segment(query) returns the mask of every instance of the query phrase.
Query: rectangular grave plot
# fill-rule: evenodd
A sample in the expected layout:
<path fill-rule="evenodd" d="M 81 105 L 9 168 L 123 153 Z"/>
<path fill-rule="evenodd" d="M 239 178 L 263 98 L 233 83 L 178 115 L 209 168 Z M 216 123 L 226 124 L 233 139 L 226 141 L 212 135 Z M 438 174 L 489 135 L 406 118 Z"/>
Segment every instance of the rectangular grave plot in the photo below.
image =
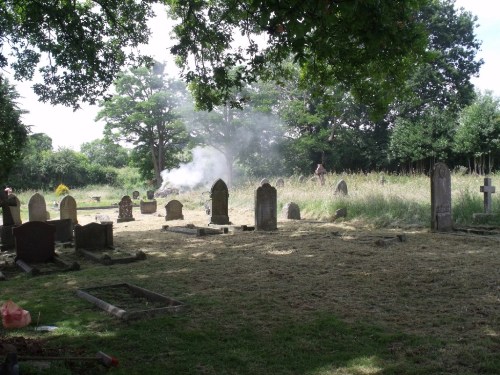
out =
<path fill-rule="evenodd" d="M 177 313 L 185 309 L 186 305 L 176 300 L 134 285 L 126 283 L 117 284 L 89 288 L 76 291 L 78 296 L 94 304 L 109 313 L 123 320 L 130 320 L 159 315 Z"/>
<path fill-rule="evenodd" d="M 44 275 L 56 273 L 75 271 L 80 270 L 80 265 L 76 262 L 69 263 L 56 256 L 52 261 L 41 263 L 37 263 L 35 264 L 26 262 L 18 258 L 16 261 L 17 266 L 26 273 L 32 276 Z"/>
<path fill-rule="evenodd" d="M 122 264 L 131 263 L 137 261 L 146 259 L 146 255 L 143 251 L 138 251 L 135 253 L 124 252 L 117 250 L 104 251 L 96 250 L 76 249 L 77 253 L 81 255 L 87 259 L 105 265 Z"/>

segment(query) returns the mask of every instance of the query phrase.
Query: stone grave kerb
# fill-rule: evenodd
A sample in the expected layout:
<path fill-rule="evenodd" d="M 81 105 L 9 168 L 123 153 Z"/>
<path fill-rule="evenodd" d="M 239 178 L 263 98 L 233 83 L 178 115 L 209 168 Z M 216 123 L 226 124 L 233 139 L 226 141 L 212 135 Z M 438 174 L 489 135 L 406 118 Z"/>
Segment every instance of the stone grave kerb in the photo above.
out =
<path fill-rule="evenodd" d="M 277 189 L 266 183 L 256 189 L 255 194 L 255 230 L 265 230 L 269 231 L 277 229 Z"/>
<path fill-rule="evenodd" d="M 436 163 L 431 173 L 431 228 L 433 231 L 444 232 L 453 230 L 451 194 L 451 176 L 449 168 L 443 163 Z"/>
<path fill-rule="evenodd" d="M 228 189 L 226 183 L 222 179 L 218 179 L 212 186 L 210 196 L 212 201 L 211 208 L 211 219 L 210 224 L 229 225 L 230 223 L 228 215 L 228 202 L 229 194 Z"/>

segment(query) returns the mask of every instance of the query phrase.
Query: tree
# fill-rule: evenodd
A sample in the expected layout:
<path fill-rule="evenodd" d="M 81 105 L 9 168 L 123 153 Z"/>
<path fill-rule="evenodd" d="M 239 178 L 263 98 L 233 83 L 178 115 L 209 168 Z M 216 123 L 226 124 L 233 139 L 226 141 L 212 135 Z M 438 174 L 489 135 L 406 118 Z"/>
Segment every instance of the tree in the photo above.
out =
<path fill-rule="evenodd" d="M 104 166 L 109 166 L 119 168 L 126 166 L 129 158 L 127 150 L 123 146 L 105 139 L 97 139 L 90 142 L 83 143 L 80 147 L 80 152 L 87 156 L 90 162 L 93 164 Z"/>
<path fill-rule="evenodd" d="M 21 114 L 26 112 L 19 108 L 16 102 L 19 96 L 14 87 L 7 80 L 0 76 L 0 182 L 5 182 L 9 175 L 11 169 L 22 154 L 22 150 L 27 138 L 29 129 L 21 122 Z"/>
<path fill-rule="evenodd" d="M 488 91 L 484 93 L 478 93 L 475 101 L 463 110 L 460 116 L 459 123 L 455 138 L 455 152 L 465 155 L 469 163 L 469 169 L 482 174 L 486 172 L 486 165 L 491 173 L 495 157 L 500 156 L 500 99 L 493 96 L 491 92 Z M 472 168 L 470 162 L 471 158 L 473 162 Z"/>
<path fill-rule="evenodd" d="M 241 89 L 245 83 L 252 83 L 260 76 L 279 79 L 282 72 L 280 64 L 291 56 L 302 68 L 303 73 L 310 81 L 330 85 L 340 83 L 372 108 L 378 114 L 382 113 L 413 69 L 416 62 L 426 55 L 426 32 L 418 17 L 419 9 L 433 0 L 326 1 L 318 0 L 297 2 L 288 0 L 282 1 L 256 0 L 244 2 L 236 0 L 167 0 L 171 15 L 181 21 L 173 28 L 178 41 L 170 50 L 178 57 L 178 65 L 186 68 L 185 77 L 192 85 L 197 105 L 201 108 L 211 110 L 214 106 L 229 103 L 237 106 L 240 102 L 232 97 L 233 88 Z M 233 43 L 238 33 L 247 45 L 236 48 Z M 265 45 L 258 41 L 267 38 Z"/>
<path fill-rule="evenodd" d="M 149 31 L 146 21 L 153 16 L 151 5 L 154 1 L 118 0 L 68 1 L 3 0 L 0 4 L 0 69 L 10 65 L 13 69 L 17 80 L 32 80 L 37 66 L 44 83 L 36 83 L 33 87 L 40 100 L 54 104 L 58 103 L 79 108 L 78 101 L 95 103 L 98 97 L 102 97 L 125 64 L 142 61 L 132 53 L 132 48 L 148 42 Z M 8 49 L 3 46 L 8 45 Z"/>
<path fill-rule="evenodd" d="M 166 79 L 164 75 L 164 64 L 157 63 L 151 68 L 136 68 L 120 75 L 115 82 L 116 94 L 109 100 L 100 103 L 101 110 L 98 114 L 96 120 L 105 119 L 105 136 L 115 141 L 124 141 L 133 144 L 140 154 L 148 153 L 153 173 L 142 177 L 150 179 L 154 177 L 156 185 L 162 184 L 161 173 L 164 169 L 176 167 L 181 160 L 182 152 L 188 144 L 188 135 L 177 111 L 180 102 L 185 92 L 185 85 L 178 81 Z"/>

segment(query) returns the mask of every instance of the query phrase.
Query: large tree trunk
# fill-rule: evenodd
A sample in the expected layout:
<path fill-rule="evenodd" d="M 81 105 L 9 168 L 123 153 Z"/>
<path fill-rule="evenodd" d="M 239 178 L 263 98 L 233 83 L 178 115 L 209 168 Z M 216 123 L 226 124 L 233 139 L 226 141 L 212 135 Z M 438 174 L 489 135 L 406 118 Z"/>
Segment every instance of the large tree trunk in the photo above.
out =
<path fill-rule="evenodd" d="M 150 146 L 152 157 L 153 164 L 155 176 L 155 187 L 157 188 L 161 186 L 162 181 L 161 174 L 161 170 L 158 162 L 158 158 L 155 151 L 155 147 L 153 143 L 151 143 Z"/>

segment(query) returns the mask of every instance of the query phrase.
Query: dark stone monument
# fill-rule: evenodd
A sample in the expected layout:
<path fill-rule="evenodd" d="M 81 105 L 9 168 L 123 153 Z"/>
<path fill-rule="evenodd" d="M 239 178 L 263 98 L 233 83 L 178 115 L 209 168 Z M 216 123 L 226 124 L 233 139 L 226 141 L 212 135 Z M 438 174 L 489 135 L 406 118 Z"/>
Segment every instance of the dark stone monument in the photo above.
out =
<path fill-rule="evenodd" d="M 157 201 L 155 200 L 149 201 L 145 201 L 141 200 L 140 203 L 140 210 L 141 214 L 152 214 L 156 212 L 157 210 Z"/>
<path fill-rule="evenodd" d="M 148 190 L 146 193 L 147 199 L 151 200 L 154 199 L 154 191 L 152 190 Z"/>
<path fill-rule="evenodd" d="M 44 198 L 40 193 L 35 193 L 30 199 L 28 205 L 29 221 L 47 221 L 47 214 L 46 203 Z"/>
<path fill-rule="evenodd" d="M 124 196 L 119 203 L 119 214 L 117 220 L 118 223 L 132 221 L 136 220 L 133 218 L 132 209 L 133 208 L 132 201 L 130 197 L 131 196 Z"/>
<path fill-rule="evenodd" d="M 55 237 L 56 227 L 45 222 L 39 221 L 31 221 L 14 228 L 12 230 L 15 240 L 16 258 L 28 263 L 41 263 L 53 261 L 55 256 Z"/>
<path fill-rule="evenodd" d="M 60 219 L 62 220 L 67 219 L 71 219 L 74 225 L 78 224 L 77 215 L 77 206 L 76 201 L 72 196 L 66 195 L 61 201 L 59 206 L 60 214 Z"/>
<path fill-rule="evenodd" d="M 300 210 L 299 206 L 295 203 L 294 202 L 290 202 L 285 205 L 282 210 L 282 215 L 284 219 L 296 220 L 300 220 L 301 219 Z"/>
<path fill-rule="evenodd" d="M 269 231 L 277 229 L 277 194 L 276 189 L 269 184 L 265 184 L 256 189 L 255 195 L 255 230 L 264 230 Z"/>
<path fill-rule="evenodd" d="M 132 199 L 136 200 L 139 199 L 140 195 L 140 192 L 138 191 L 134 191 L 132 194 Z"/>
<path fill-rule="evenodd" d="M 444 163 L 436 163 L 432 171 L 431 176 L 431 230 L 440 232 L 451 231 L 453 228 L 453 224 L 451 212 L 451 180 L 450 171 Z"/>
<path fill-rule="evenodd" d="M 13 220 L 15 225 L 20 225 L 22 224 L 21 213 L 21 203 L 18 197 L 13 194 L 9 194 L 8 196 L 8 200 L 11 213 L 12 217 Z M 14 204 L 15 201 L 15 206 Z"/>
<path fill-rule="evenodd" d="M 2 210 L 2 221 L 3 225 L 0 228 L 0 250 L 6 250 L 14 248 L 15 244 L 14 238 L 12 232 L 13 227 L 14 229 L 15 222 L 12 214 L 11 207 L 17 204 L 16 197 L 12 194 L 9 195 L 6 191 L 0 191 L 0 206 Z"/>
<path fill-rule="evenodd" d="M 108 224 L 90 223 L 83 226 L 79 225 L 75 226 L 74 230 L 75 234 L 75 250 L 83 249 L 90 250 L 108 249 L 113 247 L 113 227 L 112 223 Z"/>
<path fill-rule="evenodd" d="M 54 225 L 56 229 L 55 234 L 55 241 L 64 243 L 73 241 L 73 231 L 74 225 L 72 219 L 68 218 L 67 219 L 53 220 L 47 221 L 47 224 Z"/>
<path fill-rule="evenodd" d="M 276 181 L 275 186 L 278 187 L 284 187 L 285 183 L 283 178 L 278 178 Z"/>
<path fill-rule="evenodd" d="M 166 221 L 173 220 L 183 220 L 184 218 L 182 211 L 183 205 L 177 200 L 170 200 L 165 207 L 166 211 L 166 215 L 165 219 Z"/>
<path fill-rule="evenodd" d="M 334 195 L 348 195 L 348 190 L 346 182 L 342 179 L 337 183 L 335 190 L 334 191 Z"/>
<path fill-rule="evenodd" d="M 214 224 L 223 225 L 230 224 L 228 213 L 228 199 L 229 195 L 227 186 L 222 179 L 218 179 L 212 186 L 210 196 L 212 200 L 211 211 L 211 219 L 210 224 Z"/>

